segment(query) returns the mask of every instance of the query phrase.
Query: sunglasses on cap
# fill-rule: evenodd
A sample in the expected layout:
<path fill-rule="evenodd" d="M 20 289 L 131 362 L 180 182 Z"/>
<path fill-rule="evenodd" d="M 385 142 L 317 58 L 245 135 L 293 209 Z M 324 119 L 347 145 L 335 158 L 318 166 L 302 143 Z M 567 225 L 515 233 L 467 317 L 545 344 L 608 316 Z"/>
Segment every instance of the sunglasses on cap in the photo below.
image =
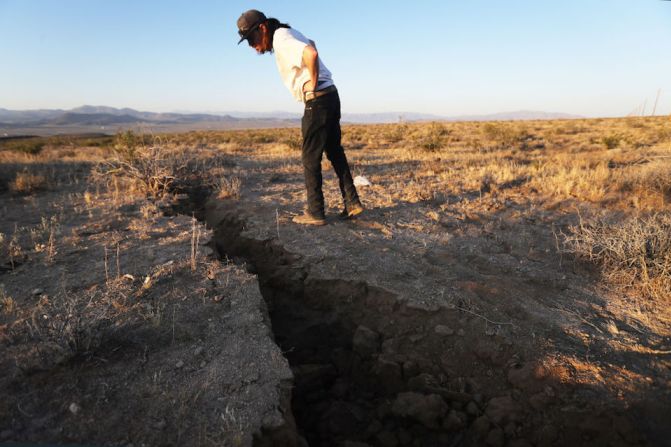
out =
<path fill-rule="evenodd" d="M 238 43 L 240 43 L 244 40 L 246 39 L 251 45 L 252 41 L 252 37 L 254 33 L 254 32 L 258 30 L 258 28 L 263 21 L 259 21 L 246 30 L 239 30 L 238 33 L 241 39 Z"/>

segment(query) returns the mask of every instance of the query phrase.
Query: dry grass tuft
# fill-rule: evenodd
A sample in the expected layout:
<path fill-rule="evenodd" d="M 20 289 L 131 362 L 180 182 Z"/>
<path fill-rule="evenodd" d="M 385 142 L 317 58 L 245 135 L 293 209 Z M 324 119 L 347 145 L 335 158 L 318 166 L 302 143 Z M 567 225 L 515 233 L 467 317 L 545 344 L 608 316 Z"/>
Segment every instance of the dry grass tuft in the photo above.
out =
<path fill-rule="evenodd" d="M 660 213 L 643 218 L 631 217 L 619 223 L 610 223 L 599 220 L 588 224 L 581 221 L 580 225 L 570 227 L 567 234 L 563 234 L 563 251 L 602 266 L 609 277 L 617 282 L 632 286 L 640 286 L 653 298 L 662 299 L 667 302 L 671 299 L 671 213 Z"/>
<path fill-rule="evenodd" d="M 47 189 L 47 180 L 45 176 L 31 173 L 26 171 L 22 171 L 17 173 L 15 178 L 10 186 L 10 190 L 16 193 L 21 194 L 29 195 L 39 191 Z"/>
<path fill-rule="evenodd" d="M 217 183 L 215 187 L 216 193 L 217 198 L 222 199 L 226 199 L 231 198 L 236 200 L 240 198 L 240 194 L 242 183 L 239 177 L 235 177 L 227 178 L 223 176 Z"/>

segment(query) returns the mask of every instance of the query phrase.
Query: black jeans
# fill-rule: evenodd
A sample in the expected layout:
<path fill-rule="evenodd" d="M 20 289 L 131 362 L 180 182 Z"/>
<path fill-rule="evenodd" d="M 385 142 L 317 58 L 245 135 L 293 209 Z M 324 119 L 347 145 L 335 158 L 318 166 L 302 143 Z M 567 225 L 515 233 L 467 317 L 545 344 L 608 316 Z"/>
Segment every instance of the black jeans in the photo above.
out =
<path fill-rule="evenodd" d="M 339 186 L 346 207 L 360 204 L 359 199 L 341 141 L 340 115 L 340 101 L 338 91 L 307 101 L 305 109 L 302 121 L 302 135 L 303 139 L 302 154 L 302 161 L 304 168 L 305 183 L 307 192 L 307 211 L 315 217 L 324 217 L 324 201 L 322 185 L 321 161 L 324 150 L 339 180 Z"/>

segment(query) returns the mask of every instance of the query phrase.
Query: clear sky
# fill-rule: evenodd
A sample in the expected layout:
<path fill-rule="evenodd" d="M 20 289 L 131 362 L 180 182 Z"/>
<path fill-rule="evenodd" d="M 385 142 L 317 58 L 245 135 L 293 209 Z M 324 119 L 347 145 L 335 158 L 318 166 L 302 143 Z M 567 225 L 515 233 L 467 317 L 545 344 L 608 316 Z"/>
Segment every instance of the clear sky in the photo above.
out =
<path fill-rule="evenodd" d="M 385 0 L 294 1 L 180 0 L 0 0 L 0 109 L 71 108 L 85 104 L 124 107 L 153 111 L 234 111 L 257 112 L 302 110 L 282 84 L 272 55 L 259 56 L 244 43 L 237 47 L 236 20 L 245 9 L 256 8 L 289 24 L 315 41 L 323 61 L 333 74 L 342 99 L 343 112 L 421 112 L 445 115 L 480 114 L 520 110 L 536 110 L 572 113 L 587 116 L 624 116 L 640 108 L 647 99 L 646 114 L 651 112 L 658 90 L 662 91 L 656 113 L 671 114 L 671 1 L 651 0 Z"/>

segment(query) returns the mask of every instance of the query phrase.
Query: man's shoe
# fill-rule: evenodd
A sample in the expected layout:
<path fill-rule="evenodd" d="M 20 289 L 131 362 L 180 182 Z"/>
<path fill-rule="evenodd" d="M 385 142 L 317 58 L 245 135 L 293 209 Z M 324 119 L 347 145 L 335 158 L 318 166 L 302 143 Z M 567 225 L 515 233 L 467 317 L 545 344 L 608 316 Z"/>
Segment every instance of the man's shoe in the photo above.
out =
<path fill-rule="evenodd" d="M 295 216 L 292 220 L 295 223 L 305 225 L 311 225 L 322 226 L 327 224 L 326 220 L 322 217 L 316 217 L 306 212 L 302 215 Z"/>
<path fill-rule="evenodd" d="M 347 219 L 356 216 L 360 214 L 365 210 L 361 204 L 357 204 L 350 206 L 346 206 L 344 210 L 338 215 L 342 219 Z"/>

